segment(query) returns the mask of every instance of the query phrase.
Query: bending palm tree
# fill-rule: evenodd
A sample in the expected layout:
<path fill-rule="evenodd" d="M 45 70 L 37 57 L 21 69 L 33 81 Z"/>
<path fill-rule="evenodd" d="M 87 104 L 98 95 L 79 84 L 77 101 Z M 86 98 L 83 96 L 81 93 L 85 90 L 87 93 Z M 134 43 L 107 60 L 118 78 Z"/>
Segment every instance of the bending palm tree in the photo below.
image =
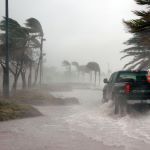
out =
<path fill-rule="evenodd" d="M 133 69 L 135 68 L 140 70 L 142 69 L 146 69 L 150 67 L 150 11 L 149 9 L 150 7 L 146 8 L 149 10 L 145 11 L 134 11 L 134 14 L 138 16 L 140 18 L 138 19 L 128 21 L 124 21 L 124 23 L 127 27 L 129 32 L 133 34 L 133 37 L 131 38 L 126 42 L 124 43 L 129 46 L 131 46 L 130 47 L 120 52 L 125 53 L 125 56 L 121 57 L 124 58 L 131 56 L 134 58 L 128 63 L 124 66 L 125 68 L 128 67 L 128 69 Z M 141 5 L 145 5 L 150 6 L 150 1 L 148 0 L 135 0 L 137 4 Z"/>
<path fill-rule="evenodd" d="M 40 48 L 39 46 L 40 50 L 40 54 L 37 67 L 35 74 L 35 77 L 34 86 L 37 82 L 39 70 L 40 67 L 40 84 L 41 86 L 42 78 L 42 71 L 43 55 L 43 44 L 44 38 L 43 38 L 44 36 L 42 27 L 40 23 L 37 19 L 33 18 L 30 18 L 26 20 L 26 25 L 30 30 L 31 35 L 32 33 L 32 38 L 33 36 L 35 40 L 39 43 L 39 39 L 40 41 Z"/>
<path fill-rule="evenodd" d="M 96 85 L 96 81 L 97 73 L 99 73 L 99 85 L 100 83 L 100 67 L 98 63 L 94 62 L 89 62 L 87 65 L 88 68 L 92 71 L 94 71 L 95 75 L 95 83 Z"/>
<path fill-rule="evenodd" d="M 67 77 L 71 78 L 71 63 L 69 61 L 65 60 L 62 62 L 62 64 L 66 69 L 66 73 Z"/>
<path fill-rule="evenodd" d="M 9 29 L 8 31 L 11 36 L 9 38 L 8 45 L 9 43 L 10 55 L 10 66 L 9 68 L 14 77 L 13 89 L 15 90 L 16 88 L 18 79 L 21 72 L 24 64 L 25 52 L 27 50 L 28 36 L 28 31 L 24 27 L 20 26 L 20 24 L 16 21 L 10 18 L 8 20 Z M 5 41 L 4 36 L 6 35 L 2 33 L 1 35 L 0 33 L 1 49 L 1 56 L 0 63 L 3 69 L 3 75 L 5 79 L 6 64 L 4 62 L 4 57 L 5 45 Z M 5 19 L 0 22 L 0 29 L 3 31 L 5 31 Z"/>

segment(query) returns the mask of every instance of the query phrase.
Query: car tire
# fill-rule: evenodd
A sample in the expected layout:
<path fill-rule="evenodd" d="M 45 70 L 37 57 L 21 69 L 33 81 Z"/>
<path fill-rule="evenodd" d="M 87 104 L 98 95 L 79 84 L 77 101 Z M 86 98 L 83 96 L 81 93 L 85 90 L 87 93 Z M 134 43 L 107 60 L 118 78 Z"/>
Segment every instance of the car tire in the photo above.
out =
<path fill-rule="evenodd" d="M 114 114 L 118 114 L 120 109 L 119 98 L 119 97 L 116 93 L 116 96 L 115 94 L 113 98 L 115 107 L 114 110 Z"/>
<path fill-rule="evenodd" d="M 131 112 L 131 105 L 127 104 L 126 105 L 127 113 L 130 114 Z"/>
<path fill-rule="evenodd" d="M 102 103 L 107 103 L 108 101 L 109 100 L 103 97 L 102 99 Z"/>
<path fill-rule="evenodd" d="M 127 112 L 128 107 L 127 106 L 126 99 L 123 97 L 116 94 L 115 94 L 114 98 L 113 98 L 115 106 L 114 113 L 114 114 L 118 114 L 123 115 Z"/>
<path fill-rule="evenodd" d="M 122 96 L 120 96 L 119 100 L 120 98 L 120 113 L 121 115 L 125 115 L 128 111 L 128 107 L 126 99 Z"/>
<path fill-rule="evenodd" d="M 108 98 L 107 100 L 106 95 L 104 91 L 103 94 L 102 103 L 107 103 L 108 102 Z"/>

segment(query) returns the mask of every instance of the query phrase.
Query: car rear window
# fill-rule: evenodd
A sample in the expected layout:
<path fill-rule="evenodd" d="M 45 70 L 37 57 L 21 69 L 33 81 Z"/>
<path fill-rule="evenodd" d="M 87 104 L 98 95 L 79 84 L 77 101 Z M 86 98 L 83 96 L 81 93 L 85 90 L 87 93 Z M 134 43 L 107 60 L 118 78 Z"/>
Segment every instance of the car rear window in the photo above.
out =
<path fill-rule="evenodd" d="M 147 82 L 148 80 L 147 81 L 148 72 L 144 71 L 145 72 L 121 72 L 118 76 L 117 81 L 120 82 L 124 82 L 128 81 L 135 82 Z"/>

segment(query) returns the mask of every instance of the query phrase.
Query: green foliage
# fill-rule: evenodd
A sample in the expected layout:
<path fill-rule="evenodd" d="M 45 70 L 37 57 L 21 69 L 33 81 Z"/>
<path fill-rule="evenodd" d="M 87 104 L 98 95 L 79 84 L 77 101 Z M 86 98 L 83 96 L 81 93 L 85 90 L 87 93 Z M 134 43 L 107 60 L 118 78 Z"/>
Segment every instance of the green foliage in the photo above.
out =
<path fill-rule="evenodd" d="M 43 31 L 42 27 L 40 23 L 37 19 L 33 18 L 29 18 L 28 20 L 27 18 L 25 25 L 29 28 L 31 33 L 37 33 L 41 36 L 43 36 Z"/>
<path fill-rule="evenodd" d="M 20 24 L 16 21 L 12 19 L 9 18 L 8 20 L 8 24 L 9 28 L 8 26 L 9 42 L 9 47 L 12 49 L 18 49 L 26 46 L 28 39 L 28 33 L 27 29 L 24 29 L 26 28 L 20 26 Z M 7 30 L 6 29 L 5 24 L 6 26 L 6 21 L 4 18 L 0 23 L 0 29 L 3 31 Z M 2 33 L 0 37 L 0 39 L 4 45 L 5 43 L 5 33 Z"/>
<path fill-rule="evenodd" d="M 126 53 L 125 54 L 121 59 L 132 56 L 132 60 L 124 66 L 125 68 L 128 67 L 128 69 L 135 69 L 133 68 L 141 69 L 148 68 L 150 65 L 150 27 L 150 12 L 149 7 L 144 11 L 134 11 L 134 14 L 140 18 L 138 19 L 136 19 L 127 21 L 123 21 L 127 28 L 129 33 L 130 33 L 134 36 L 124 43 L 125 44 L 129 46 L 129 48 L 127 48 L 121 51 L 122 53 Z M 135 0 L 137 4 L 142 5 L 150 5 L 150 1 L 148 0 Z"/>
<path fill-rule="evenodd" d="M 92 71 L 100 71 L 100 68 L 98 63 L 94 62 L 90 62 L 85 66 L 88 66 L 86 67 Z"/>
<path fill-rule="evenodd" d="M 63 67 L 64 66 L 70 66 L 71 65 L 69 61 L 65 60 L 62 62 Z"/>
<path fill-rule="evenodd" d="M 42 27 L 40 23 L 37 19 L 33 18 L 29 18 L 26 22 L 26 27 L 21 26 L 17 21 L 10 18 L 8 18 L 8 37 L 9 51 L 10 61 L 9 59 L 10 66 L 9 68 L 14 77 L 14 82 L 16 82 L 22 72 L 23 72 L 24 74 L 29 67 L 30 64 L 30 71 L 32 70 L 31 67 L 32 64 L 37 65 L 35 64 L 39 64 L 41 57 L 41 51 L 43 36 L 43 32 Z M 1 29 L 0 36 L 0 64 L 3 68 L 3 70 L 6 66 L 5 65 L 5 52 L 6 46 L 5 48 L 6 42 L 6 37 L 5 33 L 6 29 L 6 20 L 4 17 L 2 21 L 0 21 L 0 31 Z M 40 56 L 39 54 L 40 52 Z"/>
<path fill-rule="evenodd" d="M 73 61 L 72 64 L 74 66 L 79 67 L 79 63 L 75 61 Z"/>
<path fill-rule="evenodd" d="M 150 5 L 150 0 L 135 0 L 137 4 L 142 5 Z"/>

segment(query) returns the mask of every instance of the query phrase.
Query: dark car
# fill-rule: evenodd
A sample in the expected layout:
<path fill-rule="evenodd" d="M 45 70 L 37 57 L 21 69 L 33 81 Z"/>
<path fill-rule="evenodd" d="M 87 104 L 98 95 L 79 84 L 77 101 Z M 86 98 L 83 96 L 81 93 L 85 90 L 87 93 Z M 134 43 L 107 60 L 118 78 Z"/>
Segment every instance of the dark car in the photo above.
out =
<path fill-rule="evenodd" d="M 114 72 L 111 76 L 109 80 L 105 79 L 104 78 L 104 83 L 106 83 L 106 84 L 103 89 L 103 102 L 107 102 L 109 100 L 113 100 L 115 105 L 115 109 L 114 112 L 117 113 L 124 110 L 125 109 L 127 109 L 129 104 L 140 103 L 149 103 L 150 101 L 150 85 L 148 73 L 147 71 L 117 71 L 119 72 Z"/>

